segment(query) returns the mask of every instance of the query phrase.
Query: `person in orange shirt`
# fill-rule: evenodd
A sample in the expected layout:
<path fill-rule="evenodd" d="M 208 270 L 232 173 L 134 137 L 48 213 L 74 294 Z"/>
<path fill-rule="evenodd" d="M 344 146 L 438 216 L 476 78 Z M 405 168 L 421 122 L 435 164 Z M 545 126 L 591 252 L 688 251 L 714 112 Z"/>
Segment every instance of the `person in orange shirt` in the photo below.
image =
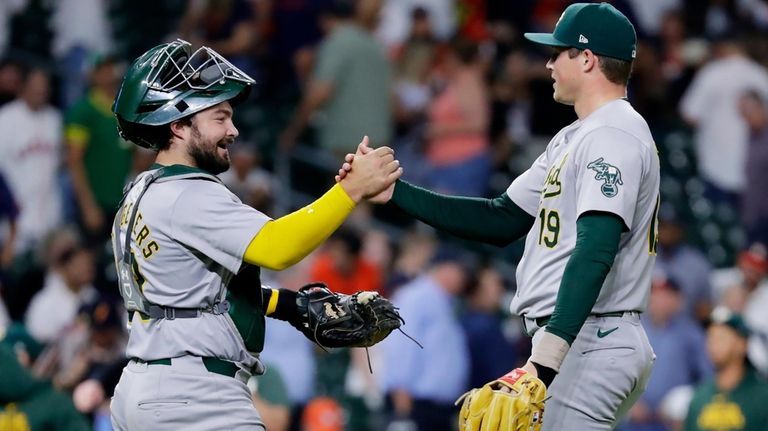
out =
<path fill-rule="evenodd" d="M 382 279 L 380 270 L 371 262 L 361 256 L 362 241 L 358 233 L 349 229 L 342 228 L 329 238 L 323 250 L 314 261 L 310 270 L 311 280 L 320 280 L 333 287 L 335 292 L 349 294 L 362 290 L 382 292 Z"/>

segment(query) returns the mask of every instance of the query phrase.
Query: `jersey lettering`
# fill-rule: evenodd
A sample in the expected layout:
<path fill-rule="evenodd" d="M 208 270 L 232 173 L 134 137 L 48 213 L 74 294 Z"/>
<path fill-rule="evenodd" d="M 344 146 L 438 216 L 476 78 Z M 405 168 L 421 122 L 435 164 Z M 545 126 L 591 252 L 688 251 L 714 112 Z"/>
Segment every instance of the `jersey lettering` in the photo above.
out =
<path fill-rule="evenodd" d="M 153 253 L 159 250 L 159 246 L 157 242 L 153 240 L 148 243 L 146 247 L 142 249 L 142 253 L 145 259 L 150 259 L 148 258 L 152 257 Z"/>
<path fill-rule="evenodd" d="M 739 405 L 727 399 L 722 395 L 717 395 L 712 402 L 704 407 L 697 419 L 697 425 L 701 430 L 722 431 L 734 431 L 744 429 L 746 421 Z"/>
<path fill-rule="evenodd" d="M 139 224 L 143 219 L 142 213 L 137 213 L 136 222 L 133 231 L 136 244 L 140 248 L 145 259 L 149 258 L 160 249 L 159 244 L 154 239 L 150 238 L 151 231 L 147 224 Z M 142 247 L 147 239 L 149 239 L 149 241 L 145 247 Z"/>
<path fill-rule="evenodd" d="M 552 167 L 549 171 L 545 183 L 544 189 L 542 190 L 543 198 L 545 199 L 554 197 L 560 195 L 562 191 L 562 185 L 560 180 L 560 176 L 563 167 L 568 156 L 566 153 L 559 165 Z"/>
<path fill-rule="evenodd" d="M 4 411 L 0 411 L 0 431 L 30 431 L 31 429 L 29 422 L 25 413 L 17 410 L 15 403 L 6 404 Z"/>

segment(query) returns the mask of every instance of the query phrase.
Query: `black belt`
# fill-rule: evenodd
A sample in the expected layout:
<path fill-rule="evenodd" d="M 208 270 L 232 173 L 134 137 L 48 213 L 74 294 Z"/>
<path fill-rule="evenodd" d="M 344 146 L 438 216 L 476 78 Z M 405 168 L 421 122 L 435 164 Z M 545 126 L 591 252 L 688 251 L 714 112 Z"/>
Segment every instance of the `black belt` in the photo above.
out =
<path fill-rule="evenodd" d="M 210 372 L 234 378 L 238 370 L 241 370 L 235 363 L 217 358 L 213 357 L 201 357 L 203 363 L 206 369 Z M 144 363 L 148 365 L 163 365 L 170 366 L 172 363 L 172 358 L 165 358 L 147 361 L 142 360 L 138 358 L 134 358 L 132 359 L 139 363 Z"/>
<path fill-rule="evenodd" d="M 605 313 L 598 313 L 588 315 L 592 317 L 602 318 L 603 317 L 622 317 L 626 313 L 634 313 L 632 312 L 640 313 L 634 310 L 628 311 L 621 311 Z M 534 319 L 538 327 L 542 327 L 546 326 L 551 318 L 551 316 L 545 316 L 538 318 Z"/>

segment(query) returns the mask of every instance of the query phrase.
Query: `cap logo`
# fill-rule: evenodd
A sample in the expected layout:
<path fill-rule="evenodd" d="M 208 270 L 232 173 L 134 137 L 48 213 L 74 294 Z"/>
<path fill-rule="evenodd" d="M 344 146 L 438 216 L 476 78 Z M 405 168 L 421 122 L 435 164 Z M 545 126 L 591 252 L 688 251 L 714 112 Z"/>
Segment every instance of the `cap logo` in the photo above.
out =
<path fill-rule="evenodd" d="M 631 58 L 633 58 L 633 60 L 636 56 L 636 50 L 632 50 L 631 54 Z"/>
<path fill-rule="evenodd" d="M 589 41 L 587 37 L 586 37 L 582 34 L 580 34 L 579 37 L 578 42 L 581 43 L 585 43 L 583 44 L 589 43 Z"/>

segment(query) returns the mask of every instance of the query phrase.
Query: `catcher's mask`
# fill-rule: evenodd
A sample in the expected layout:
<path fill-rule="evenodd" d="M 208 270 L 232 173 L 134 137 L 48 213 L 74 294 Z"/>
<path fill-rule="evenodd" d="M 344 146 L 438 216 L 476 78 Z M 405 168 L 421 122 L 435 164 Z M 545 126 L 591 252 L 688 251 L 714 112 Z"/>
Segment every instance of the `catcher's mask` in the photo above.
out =
<path fill-rule="evenodd" d="M 154 47 L 135 60 L 125 75 L 113 106 L 118 123 L 118 130 L 122 137 L 140 146 L 157 150 L 167 138 L 167 134 L 157 133 L 159 128 L 228 100 L 233 106 L 247 98 L 254 80 L 215 51 L 207 47 L 201 47 L 193 52 L 190 42 L 179 40 Z"/>

